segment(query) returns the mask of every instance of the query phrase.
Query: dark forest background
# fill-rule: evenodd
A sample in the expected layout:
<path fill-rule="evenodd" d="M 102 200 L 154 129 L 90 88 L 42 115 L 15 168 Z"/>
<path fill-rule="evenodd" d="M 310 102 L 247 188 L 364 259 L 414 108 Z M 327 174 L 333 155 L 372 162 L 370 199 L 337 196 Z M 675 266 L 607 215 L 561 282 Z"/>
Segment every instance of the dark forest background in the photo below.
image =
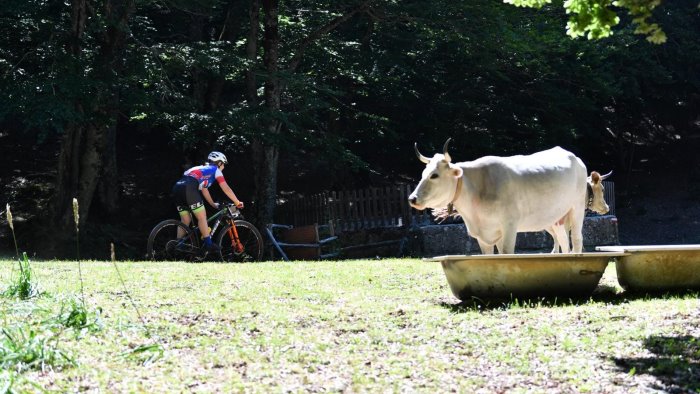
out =
<path fill-rule="evenodd" d="M 655 241 L 700 241 L 698 208 L 700 183 L 700 17 L 697 0 L 666 1 L 653 14 L 668 38 L 665 44 L 652 44 L 636 33 L 626 14 L 612 36 L 601 40 L 572 39 L 564 33 L 568 17 L 558 0 L 539 10 L 518 8 L 492 0 L 379 1 L 175 0 L 30 1 L 3 0 L 0 15 L 0 203 L 12 206 L 20 248 L 42 258 L 75 257 L 71 198 L 79 198 L 84 257 L 106 258 L 112 241 L 124 259 L 143 256 L 148 232 L 161 219 L 176 216 L 168 193 L 185 168 L 202 163 L 210 149 L 226 152 L 230 162 L 223 174 L 246 206 L 245 215 L 259 225 L 273 221 L 276 204 L 291 196 L 418 181 L 422 167 L 412 151 L 417 141 L 423 153 L 433 155 L 450 136 L 452 157 L 460 162 L 486 155 L 526 154 L 559 145 L 579 155 L 591 170 L 614 171 L 621 230 L 652 234 Z M 0 232 L 0 254 L 14 255 L 14 246 L 3 216 Z M 650 241 L 646 238 L 620 237 L 630 242 Z M 664 216 L 652 216 L 671 207 L 675 209 Z"/>

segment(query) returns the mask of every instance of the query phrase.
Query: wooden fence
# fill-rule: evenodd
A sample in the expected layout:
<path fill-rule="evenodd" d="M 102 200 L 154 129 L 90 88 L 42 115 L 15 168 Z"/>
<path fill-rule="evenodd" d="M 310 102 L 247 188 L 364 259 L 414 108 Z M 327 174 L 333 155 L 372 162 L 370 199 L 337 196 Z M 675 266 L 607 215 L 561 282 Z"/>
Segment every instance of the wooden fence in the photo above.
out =
<path fill-rule="evenodd" d="M 408 203 L 408 197 L 412 190 L 413 186 L 405 184 L 385 187 L 333 192 L 326 192 L 302 198 L 294 198 L 279 206 L 276 213 L 276 220 L 281 223 L 290 224 L 297 226 L 317 223 L 322 224 L 332 222 L 336 231 L 347 231 L 372 228 L 389 227 L 398 227 L 425 224 L 430 223 L 430 215 L 428 211 L 418 211 L 410 207 Z"/>
<path fill-rule="evenodd" d="M 610 181 L 603 181 L 602 183 L 604 187 L 604 197 L 609 206 L 610 210 L 607 215 L 615 215 L 616 210 L 615 209 L 615 186 L 614 182 Z"/>
<path fill-rule="evenodd" d="M 346 191 L 328 192 L 292 199 L 278 206 L 276 214 L 276 222 L 298 226 L 317 223 L 322 224 L 332 223 L 337 232 L 365 229 L 389 227 L 420 226 L 433 223 L 430 210 L 419 211 L 411 208 L 408 202 L 408 197 L 415 186 L 403 184 L 378 188 L 372 188 Z M 604 181 L 605 191 L 605 198 L 610 207 L 610 214 L 615 215 L 614 182 Z"/>

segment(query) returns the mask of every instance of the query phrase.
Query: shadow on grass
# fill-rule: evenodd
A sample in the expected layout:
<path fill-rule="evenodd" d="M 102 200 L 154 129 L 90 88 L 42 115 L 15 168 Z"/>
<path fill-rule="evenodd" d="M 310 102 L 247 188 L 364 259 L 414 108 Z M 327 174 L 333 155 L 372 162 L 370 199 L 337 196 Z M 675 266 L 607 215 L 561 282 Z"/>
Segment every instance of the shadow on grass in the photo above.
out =
<path fill-rule="evenodd" d="M 666 386 L 664 391 L 671 393 L 696 393 L 700 391 L 700 338 L 692 336 L 669 337 L 665 336 L 650 336 L 644 342 L 644 346 L 655 356 L 635 358 L 612 358 L 617 367 L 623 372 L 633 375 L 645 374 L 654 376 Z"/>
<path fill-rule="evenodd" d="M 613 305 L 618 305 L 637 300 L 646 300 L 670 298 L 682 298 L 691 297 L 700 298 L 700 294 L 695 290 L 683 290 L 656 292 L 634 292 L 626 291 L 619 294 L 614 286 L 598 286 L 591 296 L 571 297 L 551 296 L 508 298 L 481 298 L 475 297 L 459 302 L 451 303 L 443 301 L 438 304 L 454 313 L 460 313 L 478 311 L 485 311 L 501 309 L 573 306 L 595 303 L 601 303 Z"/>

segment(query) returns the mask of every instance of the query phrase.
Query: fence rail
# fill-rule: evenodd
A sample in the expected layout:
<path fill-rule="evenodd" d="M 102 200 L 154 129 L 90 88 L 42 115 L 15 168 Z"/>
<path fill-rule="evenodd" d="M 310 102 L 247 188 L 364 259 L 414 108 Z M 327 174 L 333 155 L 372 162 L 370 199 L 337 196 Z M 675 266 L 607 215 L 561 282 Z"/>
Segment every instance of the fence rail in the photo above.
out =
<path fill-rule="evenodd" d="M 305 197 L 294 198 L 279 206 L 276 213 L 276 222 L 298 226 L 319 223 L 332 223 L 336 231 L 349 231 L 362 229 L 422 225 L 432 223 L 432 218 L 429 210 L 419 211 L 411 208 L 408 202 L 408 197 L 415 186 L 404 184 L 392 186 L 333 192 L 326 192 Z M 604 181 L 605 191 L 605 198 L 610 207 L 610 214 L 615 214 L 614 182 Z"/>
<path fill-rule="evenodd" d="M 392 186 L 333 192 L 326 192 L 302 198 L 295 198 L 278 207 L 276 220 L 282 223 L 290 223 L 296 226 L 318 223 L 332 223 L 337 231 L 347 231 L 371 228 L 388 227 L 399 227 L 409 225 L 418 225 L 430 222 L 430 215 L 428 211 L 418 211 L 410 207 L 408 203 L 408 197 L 412 190 L 412 186 L 404 184 Z"/>

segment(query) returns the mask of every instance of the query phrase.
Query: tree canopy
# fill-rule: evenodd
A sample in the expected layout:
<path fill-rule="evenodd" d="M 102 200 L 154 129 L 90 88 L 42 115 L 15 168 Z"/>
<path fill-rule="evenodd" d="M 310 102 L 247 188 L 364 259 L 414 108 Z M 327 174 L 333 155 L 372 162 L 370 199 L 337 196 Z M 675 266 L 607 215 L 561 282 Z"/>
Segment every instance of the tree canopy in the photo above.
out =
<path fill-rule="evenodd" d="M 662 5 L 662 0 L 566 0 L 562 6 L 570 16 L 566 26 L 567 34 L 574 38 L 586 35 L 590 39 L 598 39 L 608 37 L 612 34 L 613 27 L 617 26 L 620 22 L 617 9 L 624 9 L 630 16 L 635 27 L 634 33 L 645 35 L 648 41 L 657 44 L 665 43 L 667 39 L 665 32 L 659 24 L 652 21 L 655 9 Z M 551 4 L 553 0 L 503 0 L 507 3 L 523 7 L 541 8 L 547 4 Z M 696 3 L 696 7 L 700 9 L 700 4 Z"/>
<path fill-rule="evenodd" d="M 3 97 L 0 106 L 0 137 L 23 143 L 9 152 L 38 158 L 24 166 L 8 160 L 5 184 L 30 165 L 47 183 L 41 192 L 23 191 L 52 206 L 51 224 L 65 227 L 70 220 L 70 198 L 81 199 L 81 219 L 88 223 L 113 223 L 141 234 L 157 220 L 173 213 L 167 194 L 184 167 L 199 163 L 211 149 L 223 150 L 235 163 L 225 175 L 259 225 L 273 220 L 275 204 L 287 196 L 381 184 L 415 181 L 418 171 L 411 147 L 417 141 L 425 153 L 437 150 L 451 136 L 456 160 L 468 160 L 488 154 L 517 154 L 560 145 L 575 151 L 594 169 L 616 168 L 627 184 L 637 170 L 647 170 L 658 163 L 679 168 L 697 168 L 692 149 L 696 149 L 700 100 L 700 19 L 696 0 L 667 2 L 578 0 L 555 4 L 544 1 L 512 0 L 515 5 L 539 6 L 537 10 L 486 0 L 454 1 L 325 0 L 280 2 L 275 0 L 73 0 L 66 2 L 7 0 L 0 7 L 0 85 Z M 668 41 L 656 46 L 634 34 L 640 31 L 657 43 L 663 33 Z M 605 40 L 573 40 L 561 31 L 568 21 L 569 34 Z M 23 195 L 19 188 L 4 192 L 9 201 Z M 644 30 L 644 22 L 664 29 Z"/>

